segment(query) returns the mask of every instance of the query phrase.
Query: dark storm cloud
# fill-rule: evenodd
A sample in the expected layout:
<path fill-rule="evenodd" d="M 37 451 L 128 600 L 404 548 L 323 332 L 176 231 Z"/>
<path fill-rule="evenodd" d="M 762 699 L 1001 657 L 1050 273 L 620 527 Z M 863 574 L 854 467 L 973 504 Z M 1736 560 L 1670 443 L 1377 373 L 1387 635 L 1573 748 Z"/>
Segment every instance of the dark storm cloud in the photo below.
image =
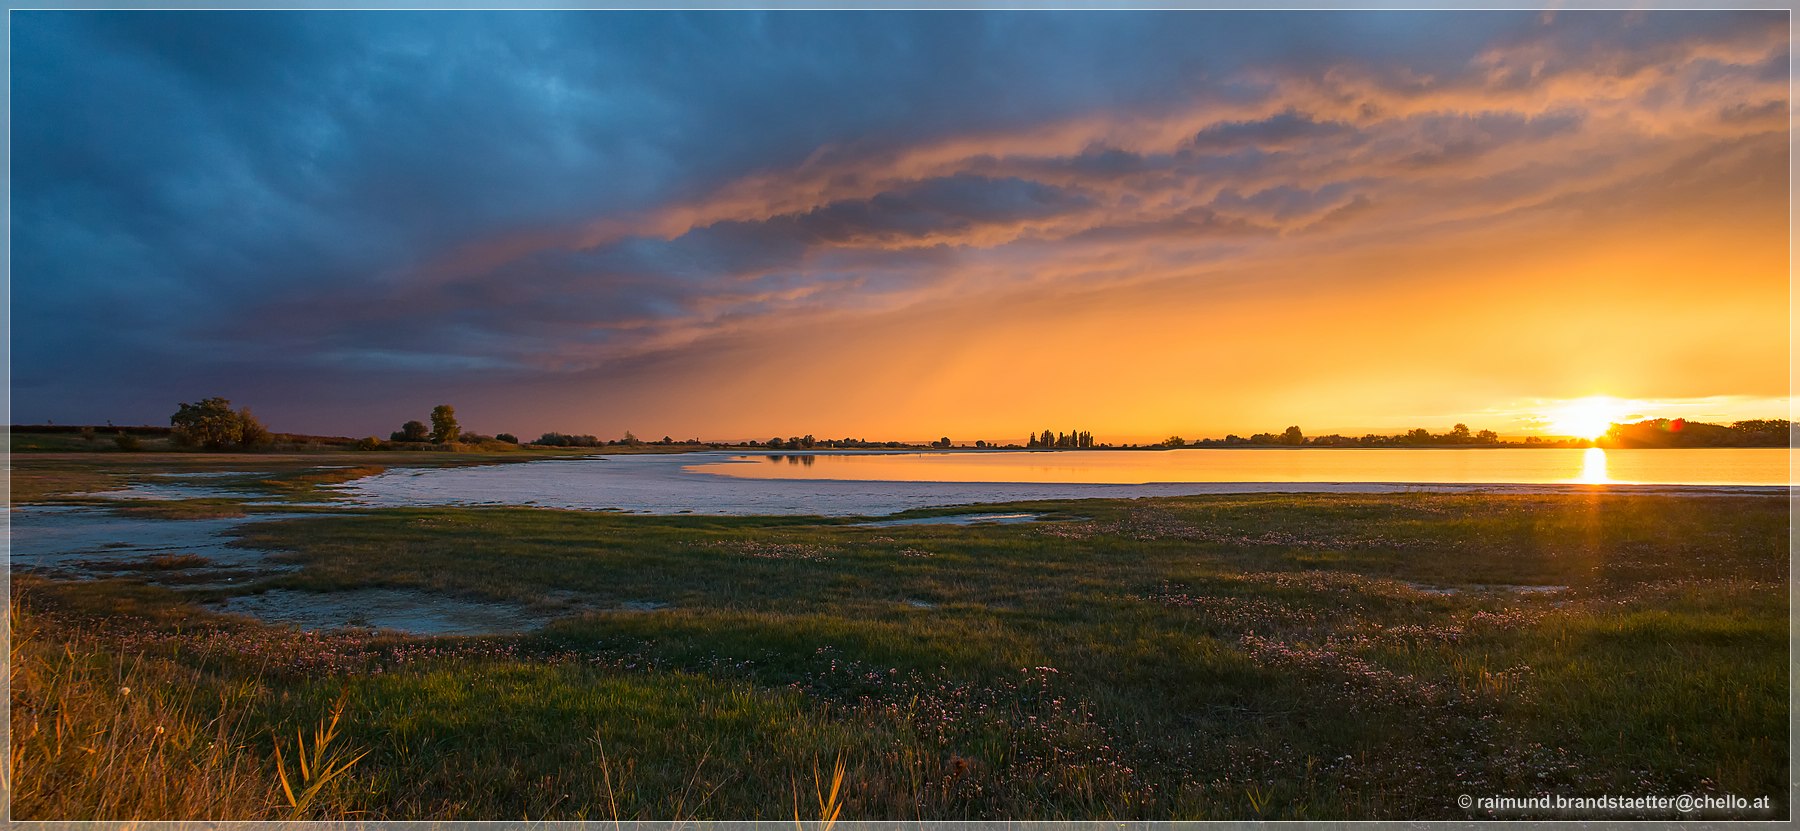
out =
<path fill-rule="evenodd" d="M 1347 123 L 1327 121 L 1320 122 L 1303 113 L 1284 111 L 1264 119 L 1253 121 L 1236 121 L 1210 125 L 1195 136 L 1193 146 L 1202 150 L 1230 149 L 1246 146 L 1262 148 L 1279 147 L 1299 140 L 1354 133 L 1354 127 Z"/>
<path fill-rule="evenodd" d="M 1537 13 L 670 13 L 16 12 L 13 17 L 13 270 L 15 399 L 20 418 L 158 417 L 167 400 L 222 391 L 259 371 L 291 374 L 294 398 L 345 396 L 435 371 L 460 382 L 664 350 L 778 314 L 878 305 L 957 280 L 972 260 L 992 274 L 1018 245 L 1013 271 L 1036 271 L 1046 241 L 1080 245 L 1310 233 L 1445 187 L 1406 177 L 1492 178 L 1520 200 L 1558 186 L 1553 170 L 1489 169 L 1509 148 L 1585 141 L 1596 108 L 1641 107 L 1653 117 L 1704 108 L 1712 125 L 1781 129 L 1781 15 Z M 1520 90 L 1569 102 L 1563 110 L 1538 111 L 1505 96 Z M 1584 170 L 1635 170 L 1623 154 L 1582 160 Z"/>
<path fill-rule="evenodd" d="M 1242 217 L 1225 214 L 1207 207 L 1194 207 L 1155 220 L 1118 222 L 1091 228 L 1076 233 L 1070 239 L 1076 242 L 1146 242 L 1177 236 L 1187 240 L 1227 240 L 1252 236 L 1272 236 L 1278 229 L 1268 225 L 1260 225 Z"/>

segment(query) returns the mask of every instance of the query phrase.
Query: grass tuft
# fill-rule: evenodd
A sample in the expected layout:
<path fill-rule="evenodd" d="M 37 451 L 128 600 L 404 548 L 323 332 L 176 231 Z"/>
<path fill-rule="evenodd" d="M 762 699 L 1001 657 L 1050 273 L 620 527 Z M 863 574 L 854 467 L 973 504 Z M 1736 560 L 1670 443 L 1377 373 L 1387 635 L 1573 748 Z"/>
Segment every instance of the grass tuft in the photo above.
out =
<path fill-rule="evenodd" d="M 298 773 L 290 780 L 279 742 L 274 746 L 275 766 L 292 819 L 310 818 L 322 792 L 351 769 L 368 751 L 350 751 L 334 743 L 338 736 L 338 725 L 344 711 L 348 693 L 347 689 L 335 703 L 326 719 L 322 719 L 315 729 L 310 749 L 303 734 L 297 731 L 294 758 Z"/>

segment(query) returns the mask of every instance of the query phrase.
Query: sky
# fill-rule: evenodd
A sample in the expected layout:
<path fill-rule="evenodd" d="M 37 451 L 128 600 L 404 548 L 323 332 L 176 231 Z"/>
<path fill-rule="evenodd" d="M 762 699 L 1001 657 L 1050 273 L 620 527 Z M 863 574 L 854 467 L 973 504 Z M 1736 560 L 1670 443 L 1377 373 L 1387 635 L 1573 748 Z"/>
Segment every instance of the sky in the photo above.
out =
<path fill-rule="evenodd" d="M 282 432 L 381 437 L 449 402 L 470 431 L 719 439 L 798 436 L 1015 441 L 1031 430 L 1082 429 L 1113 442 L 1303 429 L 1309 434 L 1444 430 L 1457 421 L 1510 436 L 1548 432 L 1573 402 L 1606 402 L 1609 415 L 1723 420 L 1788 416 L 1788 45 L 1786 12 L 41 12 L 12 13 L 12 398 L 14 422 L 164 424 L 179 402 L 224 395 Z"/>

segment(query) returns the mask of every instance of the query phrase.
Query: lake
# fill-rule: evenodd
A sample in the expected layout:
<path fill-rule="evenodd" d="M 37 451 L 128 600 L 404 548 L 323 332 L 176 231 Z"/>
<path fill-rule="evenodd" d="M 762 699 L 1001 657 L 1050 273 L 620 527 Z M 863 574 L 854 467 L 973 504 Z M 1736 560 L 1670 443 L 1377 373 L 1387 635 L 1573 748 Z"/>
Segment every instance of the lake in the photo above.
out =
<path fill-rule="evenodd" d="M 741 455 L 728 460 L 686 467 L 689 471 L 742 478 L 941 482 L 1142 484 L 1149 483 L 1234 483 L 1595 484 L 1779 486 L 1790 484 L 1787 448 L 1617 450 L 1548 448 L 1433 449 L 1335 448 L 1262 448 L 1152 451 L 1020 451 L 851 454 L 834 453 Z"/>
<path fill-rule="evenodd" d="M 673 514 L 873 516 L 920 508 L 1033 500 L 1193 495 L 1211 493 L 1457 491 L 1536 492 L 1571 490 L 1735 491 L 1777 493 L 1790 483 L 1786 448 L 1647 450 L 1551 449 L 1266 449 L 1154 451 L 820 452 L 804 453 L 709 452 L 659 455 L 620 455 L 465 468 L 396 470 L 347 483 L 338 489 L 356 503 L 381 506 L 436 504 L 513 505 Z"/>

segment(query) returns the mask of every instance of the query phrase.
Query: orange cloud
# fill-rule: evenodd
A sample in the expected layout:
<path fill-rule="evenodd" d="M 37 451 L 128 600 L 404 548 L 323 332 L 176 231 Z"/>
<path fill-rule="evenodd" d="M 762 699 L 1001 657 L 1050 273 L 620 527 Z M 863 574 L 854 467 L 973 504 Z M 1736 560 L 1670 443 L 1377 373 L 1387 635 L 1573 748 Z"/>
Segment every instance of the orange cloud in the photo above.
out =
<path fill-rule="evenodd" d="M 479 241 L 426 267 L 407 283 L 423 298 L 514 274 L 521 287 L 501 305 L 546 296 L 609 305 L 614 292 L 665 293 L 645 312 L 559 322 L 520 363 L 567 374 L 657 367 L 663 377 L 637 375 L 631 404 L 649 420 L 694 435 L 728 419 L 754 431 L 891 434 L 921 426 L 974 437 L 1016 438 L 1023 418 L 1055 418 L 1121 436 L 1264 430 L 1311 418 L 1319 429 L 1400 428 L 1396 413 L 1446 423 L 1492 410 L 1492 401 L 1605 393 L 1647 399 L 1785 395 L 1785 254 L 1786 76 L 1786 29 L 1774 24 L 1640 46 L 1580 41 L 1559 16 L 1538 35 L 1488 48 L 1451 74 L 1345 64 L 1318 71 L 1245 73 L 1228 92 L 1200 88 L 1186 105 L 1155 112 L 1097 112 L 1059 122 L 910 144 L 820 147 L 801 165 L 744 176 L 696 198 L 645 212 Z"/>

